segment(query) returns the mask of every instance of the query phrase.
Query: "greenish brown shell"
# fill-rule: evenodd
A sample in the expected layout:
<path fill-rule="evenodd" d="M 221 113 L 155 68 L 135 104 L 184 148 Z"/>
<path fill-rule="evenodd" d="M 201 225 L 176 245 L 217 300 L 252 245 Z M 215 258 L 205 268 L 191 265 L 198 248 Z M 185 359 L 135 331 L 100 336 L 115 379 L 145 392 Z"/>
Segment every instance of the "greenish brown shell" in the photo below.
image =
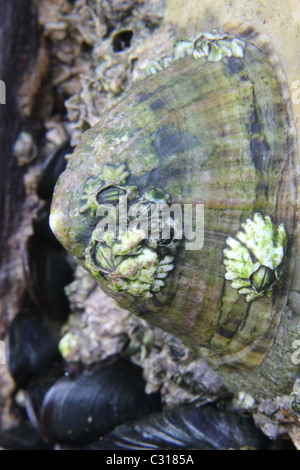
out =
<path fill-rule="evenodd" d="M 208 39 L 205 43 L 206 54 L 189 54 L 190 45 L 177 57 L 158 62 L 152 75 L 135 84 L 122 101 L 101 117 L 99 123 L 84 133 L 56 187 L 52 203 L 51 224 L 54 233 L 68 251 L 78 258 L 82 265 L 94 273 L 101 287 L 123 307 L 178 337 L 189 346 L 217 364 L 254 365 L 260 364 L 273 341 L 287 299 L 292 276 L 295 246 L 298 233 L 297 180 L 297 151 L 286 86 L 281 68 L 267 44 L 261 41 L 252 29 L 232 33 L 232 39 L 239 33 L 238 54 L 230 52 L 225 44 L 226 53 L 211 57 L 212 49 Z M 105 243 L 100 241 L 96 231 L 99 220 L 97 209 L 105 199 L 113 203 L 125 194 L 130 194 L 131 201 L 153 203 L 149 195 L 154 190 L 160 192 L 162 199 L 173 204 L 204 204 L 204 246 L 198 250 L 187 250 L 184 240 L 167 248 L 136 239 L 127 244 L 107 239 Z M 259 295 L 253 295 L 253 287 L 247 288 L 248 298 L 233 285 L 225 261 L 229 240 L 236 239 L 246 222 L 256 220 L 264 227 L 269 224 L 275 249 L 281 239 L 282 250 L 277 264 L 265 270 L 263 261 L 255 274 L 255 288 Z M 128 262 L 138 258 L 139 270 L 130 278 Z M 150 272 L 143 271 L 149 258 Z M 162 281 L 156 283 L 160 272 Z"/>

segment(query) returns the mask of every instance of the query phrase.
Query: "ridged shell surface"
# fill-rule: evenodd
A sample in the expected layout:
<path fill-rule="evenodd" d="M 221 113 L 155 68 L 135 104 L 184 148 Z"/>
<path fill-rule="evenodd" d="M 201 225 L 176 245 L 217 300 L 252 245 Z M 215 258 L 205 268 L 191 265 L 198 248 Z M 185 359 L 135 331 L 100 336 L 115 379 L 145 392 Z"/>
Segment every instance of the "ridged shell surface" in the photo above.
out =
<path fill-rule="evenodd" d="M 135 84 L 123 100 L 101 117 L 99 123 L 84 133 L 56 187 L 52 205 L 51 226 L 60 241 L 99 281 L 101 287 L 121 305 L 176 336 L 214 362 L 225 364 L 256 365 L 260 363 L 273 340 L 287 297 L 293 269 L 293 260 L 298 227 L 297 200 L 297 153 L 286 87 L 281 69 L 267 45 L 259 42 L 255 33 L 249 29 L 238 35 L 232 33 L 230 41 L 236 41 L 229 52 L 222 35 L 206 36 L 191 46 L 193 53 L 182 53 L 174 60 L 175 54 L 157 65 L 158 72 Z M 186 239 L 165 243 L 144 241 L 137 232 L 116 242 L 108 237 L 102 242 L 96 229 L 99 219 L 97 210 L 105 201 L 114 204 L 125 196 L 132 203 L 151 205 L 159 200 L 167 204 L 179 204 L 184 213 L 185 204 L 204 205 L 204 242 L 201 249 L 187 249 Z"/>

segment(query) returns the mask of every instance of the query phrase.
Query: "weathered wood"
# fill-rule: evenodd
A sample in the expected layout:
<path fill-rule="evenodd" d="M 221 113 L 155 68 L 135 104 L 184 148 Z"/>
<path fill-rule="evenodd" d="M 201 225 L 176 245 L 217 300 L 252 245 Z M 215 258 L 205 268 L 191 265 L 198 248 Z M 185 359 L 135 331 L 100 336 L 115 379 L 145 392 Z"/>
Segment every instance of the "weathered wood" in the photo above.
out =
<path fill-rule="evenodd" d="M 0 241 L 0 339 L 4 335 L 7 327 L 9 312 L 7 305 L 13 281 L 11 269 L 16 252 L 16 248 L 12 242 L 14 234 L 18 231 L 22 218 L 22 206 L 24 202 L 25 192 L 23 181 L 24 170 L 18 163 L 12 152 L 13 145 L 23 124 L 18 103 L 18 91 L 22 83 L 22 78 L 26 71 L 35 63 L 39 42 L 37 15 L 37 8 L 32 0 L 25 0 L 21 2 L 17 0 L 1 0 L 0 12 L 0 79 L 6 84 L 6 104 L 0 104 Z"/>
<path fill-rule="evenodd" d="M 1 0 L 0 5 L 0 79 L 5 83 L 6 104 L 0 104 L 0 244 L 0 340 L 4 340 L 8 325 L 17 308 L 23 291 L 22 287 L 21 274 L 15 275 L 20 272 L 22 247 L 18 241 L 18 234 L 21 230 L 23 206 L 25 202 L 25 189 L 23 181 L 23 176 L 26 170 L 19 166 L 12 150 L 15 141 L 24 124 L 24 120 L 21 116 L 18 100 L 18 91 L 22 83 L 24 75 L 35 63 L 39 42 L 37 16 L 37 8 L 32 0 Z M 11 382 L 6 366 L 2 364 L 0 368 L 0 424 L 2 428 L 10 424 L 11 419 L 7 413 L 8 406 L 7 393 L 11 386 Z M 27 126 L 31 127 L 28 121 Z"/>

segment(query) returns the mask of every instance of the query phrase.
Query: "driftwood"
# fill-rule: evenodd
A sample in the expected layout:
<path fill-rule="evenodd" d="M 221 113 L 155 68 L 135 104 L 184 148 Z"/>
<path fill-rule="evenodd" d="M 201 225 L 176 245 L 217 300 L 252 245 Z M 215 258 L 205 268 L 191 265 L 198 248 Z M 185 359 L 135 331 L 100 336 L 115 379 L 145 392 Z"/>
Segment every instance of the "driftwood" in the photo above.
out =
<path fill-rule="evenodd" d="M 13 154 L 13 147 L 21 129 L 30 129 L 32 125 L 31 118 L 25 116 L 20 109 L 19 96 L 19 91 L 24 82 L 24 78 L 35 65 L 39 43 L 37 8 L 32 0 L 2 0 L 0 7 L 0 77 L 2 88 L 0 111 L 0 250 L 0 340 L 5 340 L 9 323 L 19 307 L 24 289 L 24 282 L 22 274 L 22 243 L 19 242 L 22 224 L 24 224 L 25 187 L 23 178 L 26 171 L 25 167 L 20 166 Z M 5 365 L 0 364 L 0 426 L 9 424 L 10 420 L 5 411 L 9 405 L 7 399 L 7 393 L 12 384 Z M 1 343 L 1 364 L 3 361 L 3 343 Z M 25 216 L 28 220 L 27 225 L 31 226 L 27 210 Z"/>
<path fill-rule="evenodd" d="M 23 219 L 22 209 L 25 198 L 25 190 L 23 179 L 25 169 L 18 164 L 17 160 L 13 155 L 13 145 L 23 125 L 30 126 L 28 118 L 22 117 L 18 99 L 18 93 L 23 81 L 23 77 L 35 64 L 39 42 L 37 15 L 37 8 L 32 0 L 25 0 L 21 2 L 17 0 L 2 0 L 0 8 L 0 79 L 5 83 L 6 91 L 6 104 L 0 104 L 0 164 L 1 168 L 0 175 L 0 340 L 4 337 L 11 314 L 11 296 L 15 297 L 14 268 L 16 258 L 20 257 L 20 247 L 15 245 L 15 237 L 19 230 Z"/>

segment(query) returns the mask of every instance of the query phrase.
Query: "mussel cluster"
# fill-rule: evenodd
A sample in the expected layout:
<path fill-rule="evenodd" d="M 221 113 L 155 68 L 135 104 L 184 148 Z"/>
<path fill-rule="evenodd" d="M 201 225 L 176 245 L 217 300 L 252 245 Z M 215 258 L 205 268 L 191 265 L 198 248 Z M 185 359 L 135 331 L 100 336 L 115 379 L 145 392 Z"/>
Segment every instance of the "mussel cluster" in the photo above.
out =
<path fill-rule="evenodd" d="M 70 313 L 69 301 L 63 289 L 73 280 L 74 265 L 71 258 L 54 237 L 48 224 L 50 203 L 57 176 L 64 170 L 66 163 L 65 157 L 72 149 L 67 142 L 49 157 L 42 172 L 37 189 L 38 197 L 45 202 L 37 219 L 33 219 L 33 234 L 28 238 L 23 258 L 23 264 L 26 289 L 19 312 L 10 324 L 7 341 L 7 359 L 9 371 L 16 385 L 15 394 L 20 390 L 25 391 L 25 407 L 27 419 L 15 428 L 0 431 L 0 446 L 7 449 L 31 449 L 52 447 L 57 443 L 75 446 L 87 444 L 109 432 L 118 425 L 141 416 L 162 409 L 159 393 L 146 394 L 144 381 L 141 369 L 125 360 L 117 359 L 108 364 L 96 364 L 87 370 L 80 366 L 72 367 L 64 363 L 58 348 L 61 328 Z"/>

